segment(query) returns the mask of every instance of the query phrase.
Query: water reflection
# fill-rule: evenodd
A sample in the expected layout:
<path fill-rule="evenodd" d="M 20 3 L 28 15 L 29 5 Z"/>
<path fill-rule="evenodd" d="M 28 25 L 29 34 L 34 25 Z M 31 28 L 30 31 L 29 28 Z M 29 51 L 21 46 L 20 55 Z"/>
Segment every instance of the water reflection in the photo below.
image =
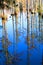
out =
<path fill-rule="evenodd" d="M 36 64 L 38 65 L 38 64 L 41 65 L 40 61 L 43 60 L 41 58 L 42 50 L 43 49 L 41 49 L 43 45 L 42 46 L 43 40 L 43 20 L 40 16 L 40 27 L 39 26 L 39 17 L 37 12 L 35 15 L 34 15 L 30 13 L 29 12 L 30 16 L 29 19 L 28 17 L 29 22 L 29 26 L 28 30 L 29 28 L 28 33 L 28 39 L 27 36 L 27 20 L 25 20 L 27 16 L 27 14 L 26 13 L 22 12 L 23 14 L 20 13 L 17 15 L 16 16 L 14 15 L 11 16 L 10 14 L 10 16 L 6 21 L 5 19 L 3 24 L 2 21 L 3 23 L 3 19 L 0 19 L 0 23 L 1 21 L 2 25 L 0 25 L 0 32 L 1 30 L 0 35 L 1 33 L 0 39 L 0 43 L 1 47 L 0 45 L 1 50 L 0 48 L 0 54 L 2 54 L 3 54 L 3 57 L 4 59 L 1 60 L 3 64 L 4 61 L 4 65 L 15 65 L 13 64 L 18 65 L 27 65 L 27 58 L 29 60 L 29 64 L 32 65 L 32 64 L 35 65 L 33 64 L 37 65 L 34 63 L 38 63 Z M 21 32 L 21 27 L 22 27 L 22 31 Z M 0 55 L 1 59 L 2 57 L 1 55 Z M 37 58 L 39 61 L 37 62 Z M 23 27 L 21 26 L 22 24 L 23 26 Z M 39 29 L 39 27 L 40 28 L 40 32 Z M 37 49 L 38 47 L 39 51 Z M 21 19 L 22 19 L 24 20 L 20 20 Z M 18 16 L 22 16 L 20 17 Z M 36 58 L 35 56 L 36 54 Z M 32 59 L 33 57 L 33 61 Z M 22 17 L 23 16 L 23 19 Z M 26 14 L 26 16 L 25 15 Z"/>

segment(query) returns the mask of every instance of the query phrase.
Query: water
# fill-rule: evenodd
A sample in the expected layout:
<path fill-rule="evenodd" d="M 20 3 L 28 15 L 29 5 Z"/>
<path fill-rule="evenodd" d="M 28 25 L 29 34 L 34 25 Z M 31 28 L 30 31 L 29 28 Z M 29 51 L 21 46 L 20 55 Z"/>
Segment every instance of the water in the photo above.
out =
<path fill-rule="evenodd" d="M 6 28 L 4 37 L 3 35 L 3 30 L 2 21 L 0 17 L 0 65 L 30 65 L 28 64 L 33 65 L 42 65 L 42 60 L 43 56 L 42 58 L 43 52 L 43 20 L 41 17 L 40 20 L 40 24 L 41 22 L 40 27 L 40 32 L 39 29 L 39 19 L 38 14 L 35 14 L 34 16 L 30 14 L 29 21 L 29 33 L 28 42 L 29 42 L 27 46 L 27 24 L 26 13 L 23 13 L 23 18 L 21 14 L 21 21 L 20 18 L 20 13 L 18 16 L 18 21 L 17 19 L 18 22 L 16 27 L 15 20 L 15 15 L 14 18 L 14 28 L 13 25 L 12 16 L 8 18 L 8 20 L 6 22 Z M 17 31 L 16 29 L 17 27 Z"/>

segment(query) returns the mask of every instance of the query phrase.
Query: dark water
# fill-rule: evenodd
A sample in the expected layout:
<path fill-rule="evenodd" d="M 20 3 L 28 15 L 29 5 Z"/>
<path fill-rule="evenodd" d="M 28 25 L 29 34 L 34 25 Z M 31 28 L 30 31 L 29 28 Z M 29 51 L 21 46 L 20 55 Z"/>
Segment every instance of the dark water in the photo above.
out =
<path fill-rule="evenodd" d="M 21 14 L 21 21 L 20 18 L 20 14 L 18 15 L 18 19 L 16 19 L 18 22 L 16 26 L 15 19 L 15 15 L 14 18 L 14 24 L 13 26 L 12 16 L 8 18 L 8 21 L 7 19 L 5 26 L 5 30 L 2 25 L 2 21 L 0 17 L 0 65 L 43 65 L 42 63 L 43 61 L 43 20 L 41 17 L 40 20 L 40 31 L 39 28 L 39 18 L 38 14 L 35 14 L 34 16 L 30 14 L 29 21 L 29 33 L 28 37 L 29 35 L 28 40 L 28 45 L 27 42 L 27 22 L 26 13 L 23 13 L 23 17 Z"/>

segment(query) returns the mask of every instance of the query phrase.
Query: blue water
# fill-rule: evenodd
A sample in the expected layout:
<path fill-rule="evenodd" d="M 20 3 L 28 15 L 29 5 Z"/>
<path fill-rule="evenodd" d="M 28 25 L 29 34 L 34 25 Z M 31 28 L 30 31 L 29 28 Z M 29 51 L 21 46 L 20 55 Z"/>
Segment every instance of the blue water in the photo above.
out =
<path fill-rule="evenodd" d="M 39 17 L 38 17 L 38 14 L 37 14 L 33 16 L 33 15 L 30 14 L 30 17 L 29 17 L 29 35 L 30 37 L 29 38 L 31 39 L 29 41 L 30 42 L 30 45 L 29 44 L 27 45 L 27 40 L 26 40 L 27 37 L 26 37 L 27 36 L 27 19 L 26 19 L 26 13 L 23 13 L 23 17 L 22 17 L 22 15 L 21 15 L 21 23 L 22 25 L 19 24 L 20 23 L 20 14 L 18 15 L 18 20 L 17 21 L 18 21 L 18 23 L 17 26 L 15 25 L 15 16 L 14 16 L 14 30 L 13 31 L 12 16 L 8 18 L 8 20 L 6 21 L 6 32 L 7 32 L 7 38 L 10 43 L 10 44 L 8 42 L 5 42 L 5 44 L 4 45 L 8 44 L 8 47 L 7 48 L 3 48 L 2 38 L 3 39 L 3 33 L 2 32 L 3 32 L 3 26 L 2 26 L 2 21 L 0 17 L 0 65 L 27 65 L 27 62 L 28 62 L 28 65 L 42 65 L 42 55 L 43 55 L 43 38 L 42 39 L 40 35 L 42 35 L 42 37 L 43 37 L 43 33 L 39 32 Z M 33 33 L 34 36 L 35 37 L 31 38 L 31 32 Z M 42 22 L 43 25 L 43 19 L 42 18 L 40 18 L 40 22 Z M 31 22 L 34 22 L 32 23 L 32 30 L 31 30 Z M 8 55 L 6 56 L 6 52 L 8 52 Z M 17 33 L 16 33 L 16 27 L 17 27 Z M 43 30 L 43 26 L 42 26 L 42 30 Z M 23 21 L 22 21 L 22 18 L 23 18 Z M 34 47 L 31 46 L 34 45 Z M 40 41 L 39 39 L 41 39 Z M 41 34 L 39 35 L 39 34 Z M 16 38 L 16 37 L 18 37 Z M 6 50 L 8 50 L 6 51 Z M 29 50 L 27 51 L 27 50 Z M 30 57 L 28 58 L 28 57 Z M 9 60 L 7 61 L 7 60 Z M 8 62 L 8 61 L 10 61 Z M 31 20 L 32 19 L 32 20 Z M 23 23 L 23 24 L 22 23 Z M 37 26 L 36 26 L 37 25 Z M 7 64 L 8 63 L 8 64 Z"/>

